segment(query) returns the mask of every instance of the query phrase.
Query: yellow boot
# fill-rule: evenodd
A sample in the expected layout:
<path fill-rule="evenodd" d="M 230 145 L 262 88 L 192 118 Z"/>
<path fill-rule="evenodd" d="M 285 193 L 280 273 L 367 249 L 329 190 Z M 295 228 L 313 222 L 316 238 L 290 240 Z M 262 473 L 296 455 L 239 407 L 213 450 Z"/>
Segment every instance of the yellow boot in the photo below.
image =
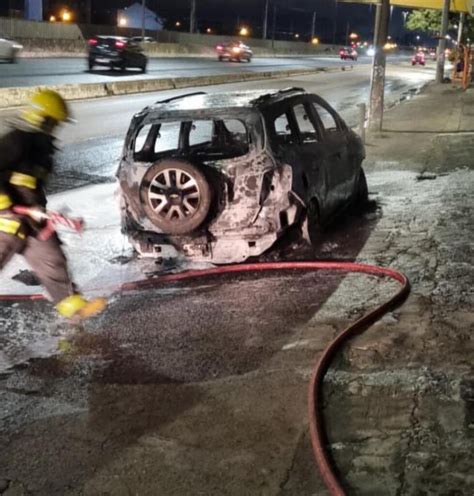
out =
<path fill-rule="evenodd" d="M 107 307 L 107 300 L 103 298 L 96 298 L 89 300 L 85 299 L 81 294 L 74 294 L 59 302 L 56 306 L 56 308 L 59 314 L 66 318 L 77 321 L 85 320 L 102 312 Z"/>

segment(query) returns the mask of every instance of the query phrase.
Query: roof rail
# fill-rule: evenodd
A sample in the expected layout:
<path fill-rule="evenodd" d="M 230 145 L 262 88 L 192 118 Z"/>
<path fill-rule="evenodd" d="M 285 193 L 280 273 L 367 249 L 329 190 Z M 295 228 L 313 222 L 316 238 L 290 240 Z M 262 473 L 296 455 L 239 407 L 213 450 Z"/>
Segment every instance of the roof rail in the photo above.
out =
<path fill-rule="evenodd" d="M 300 87 L 287 87 L 289 88 L 285 88 L 278 91 L 277 93 L 282 94 L 280 93 L 298 92 L 302 92 L 306 91 L 304 88 Z"/>
<path fill-rule="evenodd" d="M 283 89 L 267 93 L 253 100 L 253 103 L 259 103 L 264 102 L 269 99 L 273 98 L 279 95 L 283 95 L 287 93 L 299 92 L 303 92 L 307 91 L 303 88 L 299 87 L 291 87 Z"/>
<path fill-rule="evenodd" d="M 205 95 L 208 93 L 201 91 L 197 91 L 199 92 L 194 92 L 186 94 L 180 95 L 163 100 L 157 101 L 156 100 L 155 104 L 162 104 L 169 103 L 175 100 L 176 100 L 193 96 L 201 95 Z"/>

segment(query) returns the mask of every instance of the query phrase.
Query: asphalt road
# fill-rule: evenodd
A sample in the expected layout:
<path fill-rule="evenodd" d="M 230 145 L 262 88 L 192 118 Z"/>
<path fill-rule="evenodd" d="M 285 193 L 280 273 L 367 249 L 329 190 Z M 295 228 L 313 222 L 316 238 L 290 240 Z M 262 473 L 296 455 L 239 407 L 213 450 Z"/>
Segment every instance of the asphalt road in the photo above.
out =
<path fill-rule="evenodd" d="M 272 70 L 285 70 L 299 68 L 339 66 L 350 66 L 355 63 L 348 61 L 342 61 L 336 57 L 322 56 L 321 57 L 255 58 L 251 64 L 243 63 L 221 62 L 214 58 L 181 57 L 177 58 L 149 58 L 148 74 L 143 75 L 134 69 L 130 69 L 124 72 L 98 68 L 91 72 L 87 70 L 85 58 L 45 58 L 19 59 L 18 64 L 2 64 L 0 72 L 0 87 L 18 87 L 48 84 L 52 85 L 72 83 L 87 83 L 108 82 L 116 80 L 138 79 L 226 74 L 244 72 L 260 72 Z M 368 57 L 359 57 L 357 65 L 367 65 L 372 60 Z M 393 59 L 398 61 L 400 56 Z"/>

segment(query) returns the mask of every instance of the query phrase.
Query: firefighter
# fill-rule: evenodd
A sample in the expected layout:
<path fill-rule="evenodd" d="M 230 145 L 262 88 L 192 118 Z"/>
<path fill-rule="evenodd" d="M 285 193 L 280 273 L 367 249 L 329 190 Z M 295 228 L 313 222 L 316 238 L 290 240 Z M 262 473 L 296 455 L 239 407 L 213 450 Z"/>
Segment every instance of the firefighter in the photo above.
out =
<path fill-rule="evenodd" d="M 29 104 L 14 123 L 11 130 L 0 139 L 0 272 L 15 254 L 21 254 L 32 268 L 41 283 L 47 291 L 59 314 L 68 319 L 75 320 L 82 320 L 100 313 L 106 307 L 106 301 L 101 298 L 87 300 L 79 292 L 70 278 L 67 267 L 67 261 L 61 247 L 61 242 L 54 231 L 46 238 L 40 234 L 46 229 L 45 222 L 38 214 L 44 213 L 46 205 L 45 184 L 54 167 L 55 140 L 54 133 L 60 124 L 69 120 L 69 111 L 66 103 L 58 93 L 50 90 L 40 90 L 32 96 Z M 25 206 L 30 208 L 31 214 L 27 216 L 19 215 L 14 211 L 14 206 Z"/>

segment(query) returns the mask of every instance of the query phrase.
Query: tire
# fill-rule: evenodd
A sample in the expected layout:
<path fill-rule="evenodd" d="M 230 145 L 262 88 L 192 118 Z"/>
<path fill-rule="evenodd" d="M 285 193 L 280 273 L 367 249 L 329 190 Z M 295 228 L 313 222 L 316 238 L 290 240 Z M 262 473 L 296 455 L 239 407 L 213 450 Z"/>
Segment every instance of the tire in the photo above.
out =
<path fill-rule="evenodd" d="M 93 60 L 89 60 L 88 63 L 88 70 L 91 71 L 92 71 L 94 67 L 94 63 Z"/>
<path fill-rule="evenodd" d="M 223 57 L 222 56 L 218 56 L 218 61 L 221 62 L 223 61 Z"/>
<path fill-rule="evenodd" d="M 147 71 L 147 64 L 145 63 L 144 65 L 140 67 L 141 73 L 145 74 Z"/>
<path fill-rule="evenodd" d="M 212 194 L 211 189 L 205 175 L 194 165 L 183 160 L 166 159 L 156 163 L 149 168 L 144 177 L 140 189 L 140 197 L 146 213 L 151 222 L 165 234 L 176 235 L 189 233 L 200 227 L 207 217 L 211 208 Z"/>
<path fill-rule="evenodd" d="M 308 242 L 312 247 L 315 247 L 321 242 L 322 232 L 319 209 L 318 203 L 316 199 L 312 199 L 308 205 L 306 212 L 306 215 L 301 227 L 302 234 L 302 238 Z"/>
<path fill-rule="evenodd" d="M 369 198 L 367 181 L 364 170 L 361 167 L 359 177 L 357 183 L 355 195 L 355 202 L 357 206 L 363 206 L 367 204 Z"/>

